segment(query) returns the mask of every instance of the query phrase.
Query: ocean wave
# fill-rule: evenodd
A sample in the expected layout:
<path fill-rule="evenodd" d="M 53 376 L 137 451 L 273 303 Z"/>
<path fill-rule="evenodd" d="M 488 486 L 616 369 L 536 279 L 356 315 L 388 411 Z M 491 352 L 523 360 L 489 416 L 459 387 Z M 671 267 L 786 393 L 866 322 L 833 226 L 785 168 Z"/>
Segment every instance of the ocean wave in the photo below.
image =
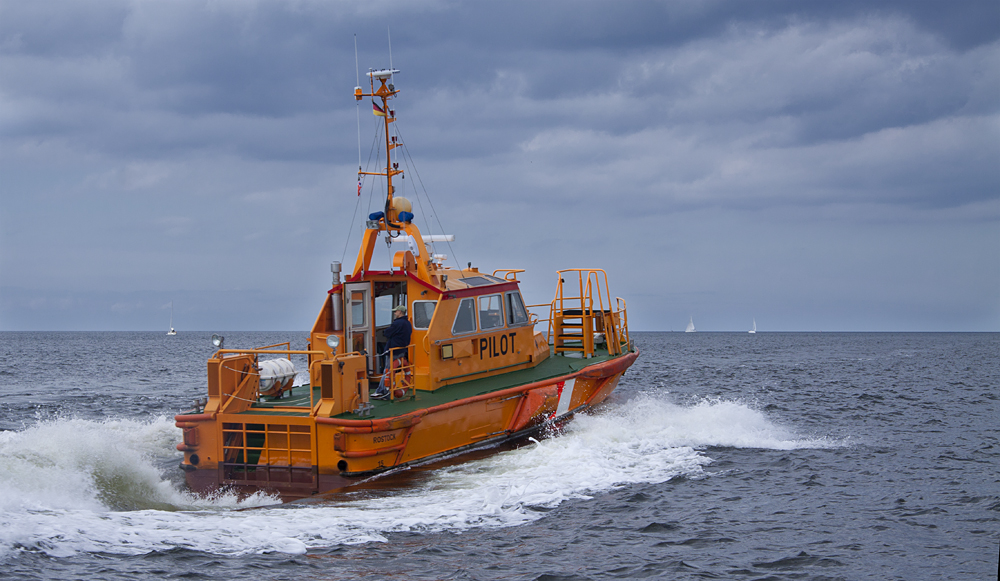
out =
<path fill-rule="evenodd" d="M 844 442 L 826 437 L 806 437 L 779 423 L 760 410 L 751 402 L 718 398 L 701 398 L 687 405 L 679 405 L 670 401 L 659 392 L 640 394 L 606 414 L 596 415 L 581 420 L 607 424 L 622 423 L 643 427 L 656 439 L 674 446 L 753 448 L 777 450 L 814 449 L 841 447 Z"/>
<path fill-rule="evenodd" d="M 181 436 L 171 419 L 48 420 L 21 431 L 0 433 L 0 459 L 9 469 L 0 474 L 0 548 L 9 556 L 21 550 L 40 551 L 56 558 L 84 552 L 139 554 L 179 547 L 221 555 L 273 552 L 300 553 L 314 547 L 385 541 L 385 534 L 398 531 L 454 531 L 477 527 L 507 527 L 533 521 L 568 499 L 582 499 L 629 484 L 662 482 L 678 476 L 704 477 L 703 467 L 711 463 L 703 448 L 725 446 L 785 449 L 828 446 L 824 441 L 803 439 L 769 420 L 764 414 L 738 402 L 706 400 L 686 407 L 670 403 L 663 394 L 640 396 L 575 419 L 551 437 L 480 459 L 433 470 L 417 484 L 382 494 L 345 496 L 322 502 L 274 507 L 277 498 L 261 494 L 242 499 L 231 493 L 202 498 L 185 491 L 175 463 L 181 458 L 175 447 Z"/>

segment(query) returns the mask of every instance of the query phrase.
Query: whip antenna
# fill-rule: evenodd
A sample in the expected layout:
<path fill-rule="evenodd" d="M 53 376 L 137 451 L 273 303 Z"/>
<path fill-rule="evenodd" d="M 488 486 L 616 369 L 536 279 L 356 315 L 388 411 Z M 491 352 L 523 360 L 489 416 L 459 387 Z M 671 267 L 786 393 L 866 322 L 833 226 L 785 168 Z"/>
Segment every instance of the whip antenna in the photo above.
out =
<path fill-rule="evenodd" d="M 361 144 L 360 121 L 360 101 L 356 101 L 356 106 L 357 120 L 358 138 L 359 171 L 359 173 L 362 169 L 361 160 Z M 357 40 L 356 33 L 354 37 L 356 64 L 356 90 L 360 88 L 360 81 L 358 59 Z M 359 176 L 359 190 L 358 194 L 360 195 L 360 173 Z"/>
<path fill-rule="evenodd" d="M 390 71 L 394 71 L 392 64 L 391 45 L 391 33 L 389 28 L 387 25 L 387 33 L 389 53 L 390 65 Z M 390 78 L 390 82 L 394 84 L 394 77 L 391 73 Z"/>

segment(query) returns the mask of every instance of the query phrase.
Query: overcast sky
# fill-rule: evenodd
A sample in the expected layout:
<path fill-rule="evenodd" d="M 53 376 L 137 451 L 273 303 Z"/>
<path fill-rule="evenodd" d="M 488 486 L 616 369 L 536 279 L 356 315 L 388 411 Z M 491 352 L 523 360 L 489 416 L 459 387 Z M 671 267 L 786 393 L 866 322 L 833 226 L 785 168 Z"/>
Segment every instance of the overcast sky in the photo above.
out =
<path fill-rule="evenodd" d="M 755 318 L 759 331 L 1000 331 L 1000 1 L 943 2 L 696 2 L 254 2 L 244 1 L 0 2 L 0 330 L 164 330 L 168 327 L 172 300 L 177 330 L 309 330 L 329 289 L 331 260 L 353 267 L 365 214 L 381 205 L 372 179 L 358 198 L 355 33 L 361 70 L 388 67 L 390 32 L 399 130 L 413 161 L 401 193 L 415 200 L 416 223 L 426 232 L 456 234 L 456 243 L 436 250 L 484 269 L 525 268 L 522 287 L 530 304 L 550 301 L 558 268 L 599 267 L 609 271 L 612 294 L 627 300 L 633 330 L 681 330 L 692 316 L 699 330 L 747 330 Z M 375 120 L 366 101 L 361 108 L 362 164 L 367 166 Z"/>

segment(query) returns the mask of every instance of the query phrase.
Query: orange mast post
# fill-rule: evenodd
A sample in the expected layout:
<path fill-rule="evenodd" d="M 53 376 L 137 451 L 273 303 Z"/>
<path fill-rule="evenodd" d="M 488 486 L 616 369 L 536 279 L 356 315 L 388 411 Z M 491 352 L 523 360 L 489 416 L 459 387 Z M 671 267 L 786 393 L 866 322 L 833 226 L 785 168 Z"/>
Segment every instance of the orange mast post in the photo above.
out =
<path fill-rule="evenodd" d="M 382 115 L 384 120 L 386 163 L 385 172 L 368 172 L 359 167 L 359 180 L 361 175 L 383 176 L 387 177 L 387 194 L 383 218 L 378 229 L 367 230 L 362 242 L 354 272 L 355 277 L 369 267 L 377 234 L 380 230 L 403 232 L 412 237 L 422 256 L 417 262 L 418 276 L 428 283 L 432 282 L 430 270 L 430 256 L 421 234 L 415 225 L 398 223 L 398 213 L 393 206 L 394 190 L 392 183 L 392 177 L 405 172 L 393 166 L 391 151 L 402 144 L 390 138 L 389 131 L 389 124 L 395 122 L 394 112 L 388 107 L 388 101 L 400 92 L 389 81 L 394 73 L 400 71 L 393 69 L 385 69 L 377 71 L 371 70 L 367 73 L 370 80 L 371 93 L 364 93 L 360 86 L 355 89 L 355 98 L 359 101 L 366 97 L 379 98 L 382 102 Z M 380 87 L 376 90 L 374 86 L 374 79 L 380 80 Z"/>
<path fill-rule="evenodd" d="M 395 222 L 396 215 L 391 216 L 393 193 L 392 176 L 403 173 L 403 170 L 394 169 L 391 159 L 391 150 L 400 145 L 390 140 L 389 129 L 389 124 L 395 121 L 391 111 L 388 106 L 388 100 L 400 92 L 386 83 L 397 70 L 380 70 L 367 73 L 370 79 L 372 93 L 364 94 L 359 86 L 355 91 L 356 100 L 360 100 L 364 97 L 376 97 L 381 98 L 384 123 L 386 155 L 387 159 L 385 172 L 365 172 L 359 167 L 358 175 L 370 175 L 385 176 L 387 180 L 386 222 Z M 374 87 L 374 81 L 377 77 L 381 84 L 377 91 Z"/>

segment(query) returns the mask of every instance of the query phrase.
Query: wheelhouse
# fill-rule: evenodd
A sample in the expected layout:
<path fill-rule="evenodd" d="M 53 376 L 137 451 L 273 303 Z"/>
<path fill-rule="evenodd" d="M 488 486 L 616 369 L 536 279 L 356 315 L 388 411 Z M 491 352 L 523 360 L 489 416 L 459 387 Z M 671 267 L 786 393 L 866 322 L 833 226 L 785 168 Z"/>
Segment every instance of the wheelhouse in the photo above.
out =
<path fill-rule="evenodd" d="M 313 327 L 309 349 L 333 352 L 327 345 L 329 336 L 336 336 L 347 352 L 356 352 L 366 356 L 368 378 L 377 382 L 387 367 L 384 331 L 391 323 L 391 311 L 398 306 L 405 305 L 413 328 L 407 359 L 412 363 L 413 385 L 416 390 L 432 391 L 456 381 L 488 376 L 531 364 L 547 356 L 548 346 L 536 345 L 533 323 L 525 306 L 516 276 L 504 278 L 479 272 L 471 267 L 467 270 L 445 269 L 440 277 L 444 282 L 444 288 L 435 288 L 410 270 L 364 272 L 359 281 L 353 277 L 342 283 L 335 283 Z"/>

